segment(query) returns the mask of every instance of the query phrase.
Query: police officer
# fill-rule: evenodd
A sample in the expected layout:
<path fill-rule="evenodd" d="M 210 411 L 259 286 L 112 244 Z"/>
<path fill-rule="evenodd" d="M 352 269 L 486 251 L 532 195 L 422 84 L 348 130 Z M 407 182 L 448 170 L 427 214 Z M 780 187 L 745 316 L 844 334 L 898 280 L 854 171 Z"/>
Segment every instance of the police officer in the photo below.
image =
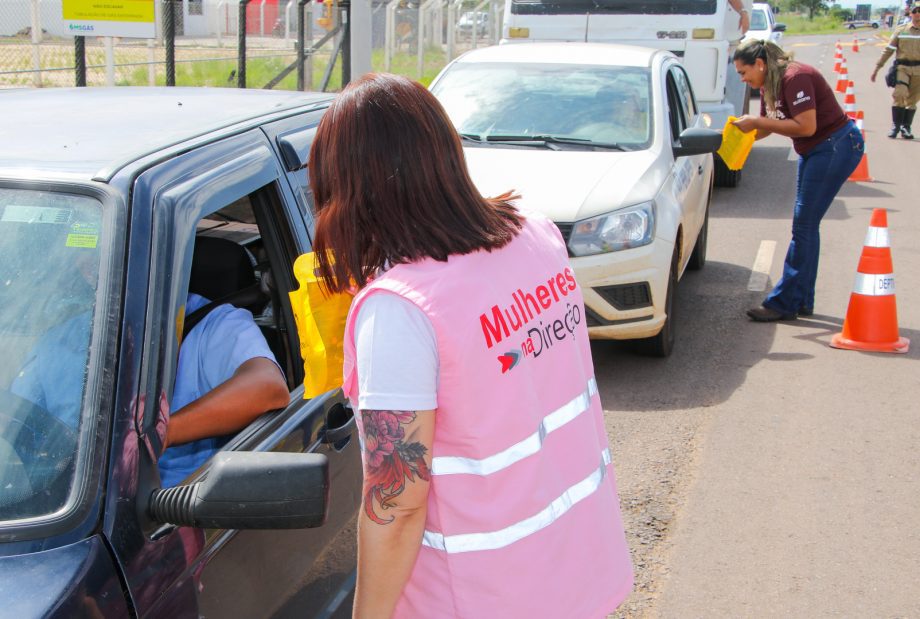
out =
<path fill-rule="evenodd" d="M 920 95 L 920 1 L 914 1 L 910 7 L 911 22 L 895 29 L 888 45 L 884 50 L 870 78 L 874 82 L 879 71 L 893 53 L 897 51 L 896 58 L 897 65 L 896 82 L 893 92 L 892 127 L 888 134 L 888 138 L 896 138 L 899 132 L 904 139 L 913 139 L 911 127 Z"/>

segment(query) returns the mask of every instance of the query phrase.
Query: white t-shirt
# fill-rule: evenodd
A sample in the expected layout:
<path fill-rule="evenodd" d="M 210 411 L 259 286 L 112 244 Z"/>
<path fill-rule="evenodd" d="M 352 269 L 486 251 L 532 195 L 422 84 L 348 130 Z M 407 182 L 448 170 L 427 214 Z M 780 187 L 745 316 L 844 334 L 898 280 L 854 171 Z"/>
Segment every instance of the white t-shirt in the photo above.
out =
<path fill-rule="evenodd" d="M 430 410 L 437 408 L 437 387 L 439 362 L 434 329 L 428 317 L 413 303 L 395 294 L 380 291 L 366 299 L 358 312 L 355 325 L 356 365 L 358 377 L 359 398 L 358 407 L 362 410 L 392 410 L 407 411 Z"/>

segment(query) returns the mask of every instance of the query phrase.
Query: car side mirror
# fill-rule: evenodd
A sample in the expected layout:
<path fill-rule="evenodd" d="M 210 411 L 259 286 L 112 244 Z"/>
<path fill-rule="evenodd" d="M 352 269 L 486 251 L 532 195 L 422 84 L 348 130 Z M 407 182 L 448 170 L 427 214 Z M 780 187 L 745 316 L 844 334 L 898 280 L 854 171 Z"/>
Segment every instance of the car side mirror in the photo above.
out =
<path fill-rule="evenodd" d="M 157 522 L 202 528 L 231 529 L 288 529 L 317 527 L 323 525 L 327 517 L 329 489 L 329 472 L 328 457 L 320 454 L 258 452 L 226 452 L 215 455 L 206 478 L 190 485 L 154 490 L 147 508 L 149 516 Z"/>
<path fill-rule="evenodd" d="M 681 132 L 678 143 L 673 148 L 674 157 L 678 157 L 710 153 L 717 151 L 721 145 L 722 139 L 722 135 L 717 131 L 706 128 L 702 128 L 690 127 Z"/>
<path fill-rule="evenodd" d="M 787 27 L 786 24 L 782 23 L 775 23 L 773 29 L 774 32 L 785 32 Z"/>

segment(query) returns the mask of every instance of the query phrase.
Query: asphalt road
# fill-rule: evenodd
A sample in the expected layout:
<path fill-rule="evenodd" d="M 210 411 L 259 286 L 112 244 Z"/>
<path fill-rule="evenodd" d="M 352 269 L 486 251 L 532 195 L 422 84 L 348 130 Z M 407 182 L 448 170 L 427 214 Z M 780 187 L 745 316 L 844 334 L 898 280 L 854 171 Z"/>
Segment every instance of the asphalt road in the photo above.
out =
<path fill-rule="evenodd" d="M 748 290 L 757 253 L 767 254 L 768 288 L 778 279 L 790 234 L 796 164 L 789 140 L 774 135 L 756 145 L 745 167 L 740 188 L 718 189 L 712 206 L 708 260 L 704 270 L 684 276 L 677 297 L 678 347 L 667 360 L 636 357 L 627 344 L 600 342 L 593 344 L 597 376 L 608 419 L 620 491 L 637 572 L 637 588 L 617 616 L 666 617 L 920 617 L 920 408 L 917 404 L 920 349 L 920 164 L 920 142 L 885 137 L 890 121 L 890 89 L 868 77 L 885 41 L 863 30 L 860 53 L 851 52 L 852 36 L 841 36 L 858 108 L 864 111 L 871 183 L 846 183 L 822 223 L 822 249 L 814 317 L 767 325 L 749 322 L 743 310 L 759 303 L 765 293 Z M 833 350 L 828 342 L 842 327 L 871 211 L 875 208 L 887 209 L 892 243 L 900 334 L 913 342 L 906 356 Z M 831 84 L 835 36 L 787 38 L 783 44 L 801 61 L 820 67 Z"/>

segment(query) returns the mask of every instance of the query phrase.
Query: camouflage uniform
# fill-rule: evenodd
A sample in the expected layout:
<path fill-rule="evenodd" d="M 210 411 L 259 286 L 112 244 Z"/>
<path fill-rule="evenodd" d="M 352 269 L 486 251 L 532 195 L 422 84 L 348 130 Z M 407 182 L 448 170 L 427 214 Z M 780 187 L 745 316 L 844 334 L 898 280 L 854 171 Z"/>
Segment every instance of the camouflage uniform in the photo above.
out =
<path fill-rule="evenodd" d="M 893 91 L 893 101 L 892 114 L 893 126 L 887 137 L 895 138 L 900 133 L 905 139 L 913 139 L 911 127 L 920 95 L 920 30 L 909 22 L 895 29 L 888 45 L 884 50 L 876 66 L 876 72 L 881 69 L 890 57 L 896 52 L 897 69 L 896 76 L 896 84 Z M 920 2 L 914 2 L 911 6 L 911 11 L 920 10 Z"/>

